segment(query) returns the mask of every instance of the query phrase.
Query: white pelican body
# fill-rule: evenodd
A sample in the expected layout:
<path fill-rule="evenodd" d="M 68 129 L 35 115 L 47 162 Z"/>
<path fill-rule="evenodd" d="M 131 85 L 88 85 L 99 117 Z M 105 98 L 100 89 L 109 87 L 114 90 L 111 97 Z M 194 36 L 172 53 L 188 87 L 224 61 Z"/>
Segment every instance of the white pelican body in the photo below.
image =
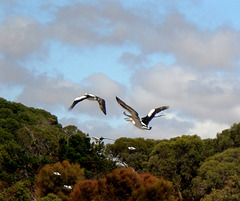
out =
<path fill-rule="evenodd" d="M 152 127 L 149 127 L 148 124 L 154 117 L 159 117 L 163 115 L 157 115 L 157 113 L 158 113 L 169 108 L 169 106 L 164 106 L 157 108 L 151 110 L 148 114 L 148 115 L 140 119 L 137 112 L 132 108 L 125 103 L 120 99 L 117 96 L 116 98 L 117 102 L 125 109 L 132 115 L 130 115 L 126 114 L 124 110 L 123 114 L 126 116 L 125 120 L 130 121 L 138 128 L 140 129 L 147 130 L 151 130 Z"/>

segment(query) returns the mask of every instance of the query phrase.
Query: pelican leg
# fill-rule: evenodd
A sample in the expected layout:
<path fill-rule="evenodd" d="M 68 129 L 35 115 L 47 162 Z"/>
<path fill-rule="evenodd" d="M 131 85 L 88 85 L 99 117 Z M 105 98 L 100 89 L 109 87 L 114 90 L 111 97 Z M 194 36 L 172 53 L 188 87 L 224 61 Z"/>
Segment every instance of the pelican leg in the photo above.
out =
<path fill-rule="evenodd" d="M 126 121 L 132 121 L 132 118 L 128 117 L 124 118 Z"/>
<path fill-rule="evenodd" d="M 128 117 L 131 118 L 132 118 L 132 116 L 125 113 L 125 112 L 124 110 L 123 114 Z"/>

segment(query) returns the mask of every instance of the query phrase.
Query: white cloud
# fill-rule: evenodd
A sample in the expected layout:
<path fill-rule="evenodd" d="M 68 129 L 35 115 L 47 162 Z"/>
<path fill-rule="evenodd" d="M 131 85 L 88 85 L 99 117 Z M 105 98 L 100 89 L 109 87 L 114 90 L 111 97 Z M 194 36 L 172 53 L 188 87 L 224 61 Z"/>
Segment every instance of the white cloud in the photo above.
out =
<path fill-rule="evenodd" d="M 201 139 L 202 138 L 215 138 L 217 133 L 220 133 L 221 131 L 229 128 L 229 125 L 227 124 L 220 124 L 215 122 L 211 120 L 205 120 L 201 121 L 196 121 L 194 127 L 195 128 L 190 129 L 190 131 L 188 132 L 193 133 L 199 135 L 200 132 Z"/>
<path fill-rule="evenodd" d="M 206 75 L 204 71 L 202 73 L 191 69 L 184 68 L 184 66 L 165 66 L 160 64 L 151 68 L 147 68 L 136 70 L 132 79 L 132 97 L 127 103 L 133 106 L 135 105 L 145 110 L 150 109 L 149 107 L 156 107 L 162 105 L 170 105 L 170 110 L 179 112 L 179 114 L 184 115 L 197 121 L 204 121 L 208 119 L 218 124 L 231 124 L 239 120 L 239 114 L 235 108 L 239 107 L 240 94 L 236 91 L 240 88 L 235 84 L 240 82 L 239 78 L 236 75 L 231 77 L 224 75 L 220 77 L 212 73 Z"/>
<path fill-rule="evenodd" d="M 41 25 L 38 21 L 33 18 L 22 16 L 18 15 L 20 16 L 6 16 L 6 20 L 1 23 L 0 26 L 0 52 L 4 55 L 11 58 L 12 59 L 20 59 L 32 54 L 32 53 L 36 52 L 40 53 L 40 52 L 45 54 L 43 50 L 44 45 L 43 41 L 44 37 L 44 33 L 43 29 Z"/>
<path fill-rule="evenodd" d="M 47 20 L 42 25 L 35 15 L 31 17 L 23 13 L 6 14 L 0 24 L 0 80 L 1 88 L 21 88 L 20 92 L 16 94 L 17 100 L 29 106 L 40 107 L 52 112 L 60 110 L 59 117 L 62 121 L 80 125 L 78 129 L 95 134 L 111 136 L 117 138 L 121 136 L 142 137 L 160 139 L 185 134 L 197 134 L 205 138 L 209 136 L 214 137 L 216 133 L 238 121 L 240 117 L 240 84 L 238 64 L 239 58 L 240 37 L 239 32 L 227 26 L 212 30 L 203 30 L 186 19 L 184 15 L 175 10 L 170 9 L 165 12 L 157 12 L 159 8 L 152 8 L 153 3 L 144 8 L 139 5 L 134 8 L 125 6 L 119 1 L 103 1 L 99 3 L 93 2 L 89 3 L 74 1 L 67 5 L 57 6 L 44 4 L 40 9 L 45 9 L 51 13 L 51 20 Z M 71 48 L 86 48 L 90 50 L 98 46 L 124 48 L 121 58 L 114 58 L 130 68 L 123 67 L 132 74 L 129 89 L 126 83 L 119 83 L 112 79 L 109 72 L 96 73 L 86 77 L 78 83 L 65 79 L 61 71 L 51 77 L 47 72 L 35 74 L 27 69 L 23 64 L 41 57 L 43 62 L 50 61 L 48 41 L 56 41 Z M 149 132 L 139 130 L 124 120 L 122 116 L 123 109 L 116 103 L 115 96 L 118 96 L 139 112 L 139 116 L 144 116 L 154 107 L 169 105 L 168 116 L 149 122 L 154 128 Z M 92 93 L 103 97 L 107 102 L 107 116 L 103 115 L 97 104 L 87 101 L 80 104 L 70 113 L 64 113 L 75 97 L 81 95 L 86 92 Z M 167 66 L 160 63 L 153 66 L 147 65 L 149 56 L 159 54 L 172 54 L 175 60 L 175 65 Z M 103 55 L 102 66 L 111 54 Z M 115 67 L 111 66 L 107 69 L 113 73 Z M 69 59 L 67 54 L 63 59 Z M 216 71 L 220 72 L 221 76 L 217 75 Z M 1 90 L 5 95 L 7 90 Z M 129 46 L 129 52 L 125 51 Z M 76 120 L 80 116 L 81 121 Z M 174 6 L 170 2 L 170 7 Z M 34 53 L 35 57 L 31 57 Z"/>
<path fill-rule="evenodd" d="M 11 60 L 3 59 L 1 59 L 0 62 L 0 71 L 1 69 L 0 78 L 0 83 L 8 85 L 25 85 L 28 81 L 29 83 L 29 78 L 31 77 L 31 73 L 26 69 L 22 66 Z"/>
<path fill-rule="evenodd" d="M 102 73 L 95 73 L 85 78 L 81 83 L 82 84 L 85 86 L 87 86 L 93 90 L 91 93 L 95 93 L 97 96 L 97 93 L 101 94 L 102 96 L 107 98 L 111 98 L 117 95 L 118 94 L 125 93 L 126 89 L 127 88 L 123 85 L 109 78 L 109 77 Z"/>

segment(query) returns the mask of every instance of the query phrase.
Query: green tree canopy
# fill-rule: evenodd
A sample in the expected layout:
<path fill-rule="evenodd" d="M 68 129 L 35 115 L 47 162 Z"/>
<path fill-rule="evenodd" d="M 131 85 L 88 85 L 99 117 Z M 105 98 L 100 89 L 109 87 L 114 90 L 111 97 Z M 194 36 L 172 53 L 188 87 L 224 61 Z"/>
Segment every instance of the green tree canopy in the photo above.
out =
<path fill-rule="evenodd" d="M 149 163 L 149 172 L 156 176 L 165 178 L 173 182 L 176 190 L 179 194 L 179 197 L 185 199 L 189 198 L 191 182 L 193 178 L 197 175 L 197 169 L 199 168 L 200 164 L 205 158 L 203 151 L 205 146 L 202 140 L 196 135 L 192 136 L 184 136 L 170 139 L 169 141 L 163 141 L 157 144 L 152 152 L 151 157 Z"/>
<path fill-rule="evenodd" d="M 223 130 L 222 132 L 217 134 L 217 136 L 214 140 L 215 151 L 217 152 L 221 152 L 229 148 L 233 148 L 240 147 L 240 123 L 236 124 L 236 123 L 232 125 L 230 129 Z"/>
<path fill-rule="evenodd" d="M 194 197 L 199 198 L 207 194 L 210 194 L 212 189 L 219 189 L 219 190 L 223 189 L 226 184 L 232 176 L 236 175 L 240 175 L 240 148 L 232 148 L 208 158 L 206 160 L 201 166 L 198 170 L 198 175 L 193 181 L 193 187 L 192 191 L 194 195 Z"/>
<path fill-rule="evenodd" d="M 123 137 L 118 139 L 112 144 L 107 146 L 106 151 L 107 155 L 113 159 L 117 159 L 121 162 L 122 162 L 128 166 L 133 168 L 138 171 L 143 171 L 143 172 L 147 171 L 147 164 L 150 157 L 150 154 L 154 148 L 154 147 L 159 141 L 151 139 L 137 138 L 129 138 Z M 132 150 L 128 149 L 128 147 L 133 147 L 136 149 Z"/>
<path fill-rule="evenodd" d="M 205 195 L 201 200 L 202 201 L 235 201 L 240 200 L 240 176 L 238 175 L 234 175 L 236 176 L 232 176 L 227 182 L 223 189 L 213 189 L 209 195 Z"/>
<path fill-rule="evenodd" d="M 28 181 L 22 180 L 13 184 L 11 187 L 5 188 L 1 191 L 0 196 L 0 200 L 9 201 L 29 201 L 31 200 L 30 189 L 30 185 Z"/>
<path fill-rule="evenodd" d="M 10 186 L 12 186 L 14 182 L 25 179 L 33 181 L 39 166 L 43 165 L 49 162 L 54 155 L 55 150 L 58 146 L 58 141 L 60 137 L 65 135 L 62 131 L 62 126 L 58 124 L 57 117 L 46 111 L 39 109 L 30 108 L 18 103 L 8 101 L 0 97 L 0 180 L 4 180 Z"/>

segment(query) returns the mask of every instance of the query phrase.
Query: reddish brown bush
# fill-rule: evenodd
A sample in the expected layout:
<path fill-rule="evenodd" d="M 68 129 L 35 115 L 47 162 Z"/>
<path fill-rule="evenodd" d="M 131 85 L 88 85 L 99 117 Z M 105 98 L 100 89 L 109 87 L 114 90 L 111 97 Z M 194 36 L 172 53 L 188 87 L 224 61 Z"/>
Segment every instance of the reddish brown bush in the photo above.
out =
<path fill-rule="evenodd" d="M 59 162 L 53 165 L 46 165 L 42 168 L 37 176 L 35 184 L 36 193 L 36 197 L 41 197 L 45 196 L 50 193 L 54 193 L 55 194 L 62 199 L 65 200 L 67 199 L 69 192 L 70 194 L 71 189 L 66 188 L 64 185 L 70 186 L 72 187 L 78 182 L 84 180 L 84 171 L 80 166 L 79 164 L 71 164 L 67 161 L 63 161 L 62 163 Z M 55 173 L 59 173 L 59 175 L 53 174 Z"/>
<path fill-rule="evenodd" d="M 106 201 L 111 200 L 118 201 L 149 200 L 154 200 L 158 201 L 163 200 L 167 201 L 170 200 L 174 200 L 173 193 L 173 186 L 171 182 L 166 181 L 163 179 L 159 179 L 155 177 L 150 174 L 146 174 L 140 175 L 131 168 L 123 168 L 121 169 L 117 169 L 112 172 L 105 177 L 94 181 L 92 180 L 86 180 L 75 185 L 73 192 L 70 194 L 69 199 L 71 201 Z"/>

